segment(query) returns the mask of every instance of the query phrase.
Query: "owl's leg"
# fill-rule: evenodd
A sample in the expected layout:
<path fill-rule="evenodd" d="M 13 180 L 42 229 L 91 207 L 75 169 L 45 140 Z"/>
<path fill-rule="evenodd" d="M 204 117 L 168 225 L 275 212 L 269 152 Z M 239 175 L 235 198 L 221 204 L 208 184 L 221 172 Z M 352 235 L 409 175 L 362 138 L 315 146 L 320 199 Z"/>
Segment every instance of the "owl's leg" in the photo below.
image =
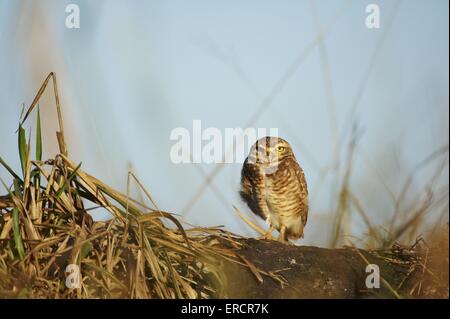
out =
<path fill-rule="evenodd" d="M 270 225 L 269 229 L 265 235 L 265 239 L 273 240 L 273 238 L 272 234 L 274 230 L 274 226 L 272 225 Z"/>
<path fill-rule="evenodd" d="M 268 231 L 263 235 L 257 238 L 261 240 L 262 239 L 273 240 L 273 238 L 272 234 L 274 230 L 274 228 L 271 224 L 270 227 Z"/>
<path fill-rule="evenodd" d="M 286 243 L 288 242 L 286 235 L 286 227 L 285 225 L 281 225 L 280 229 L 279 233 L 280 232 L 278 240 L 281 242 Z"/>

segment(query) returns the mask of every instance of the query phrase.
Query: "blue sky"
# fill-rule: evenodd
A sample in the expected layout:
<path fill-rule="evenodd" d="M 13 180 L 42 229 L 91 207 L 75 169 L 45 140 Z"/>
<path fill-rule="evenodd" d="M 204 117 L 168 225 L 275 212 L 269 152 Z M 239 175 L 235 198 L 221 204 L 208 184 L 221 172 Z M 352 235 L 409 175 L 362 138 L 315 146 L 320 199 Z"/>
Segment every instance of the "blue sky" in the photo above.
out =
<path fill-rule="evenodd" d="M 180 213 L 204 181 L 197 166 L 190 164 L 176 165 L 170 162 L 170 131 L 176 127 L 191 128 L 193 119 L 200 119 L 205 127 L 243 127 L 284 75 L 290 75 L 272 97 L 270 105 L 252 124 L 256 127 L 277 127 L 280 134 L 292 144 L 309 181 L 311 204 L 309 223 L 305 231 L 305 244 L 325 245 L 328 239 L 332 213 L 336 204 L 336 191 L 344 171 L 332 173 L 327 168 L 346 161 L 346 146 L 354 119 L 363 132 L 354 162 L 351 184 L 375 224 L 383 224 L 392 213 L 393 207 L 389 192 L 398 194 L 409 173 L 429 154 L 448 142 L 448 87 L 449 81 L 448 0 L 417 1 L 400 1 L 346 1 L 112 1 L 0 0 L 0 84 L 3 93 L 0 97 L 0 155 L 13 167 L 18 168 L 15 132 L 22 103 L 29 104 L 46 75 L 53 70 L 58 77 L 70 154 L 77 161 L 83 161 L 83 168 L 121 190 L 126 189 L 126 172 L 130 166 L 163 209 Z M 186 215 L 187 221 L 202 225 L 225 225 L 227 229 L 246 235 L 253 234 L 233 212 L 232 204 L 250 214 L 238 197 L 240 164 L 226 165 L 214 181 L 225 201 L 209 188 Z M 53 156 L 56 150 L 53 100 L 48 93 L 41 103 L 48 139 L 44 146 L 47 156 Z M 81 29 L 65 29 L 65 6 L 70 3 L 79 4 L 81 16 Z M 367 29 L 365 6 L 370 3 L 379 4 L 381 16 L 381 29 Z M 433 169 L 428 168 L 415 179 L 412 197 L 420 195 Z M 360 237 L 364 231 L 360 220 L 354 217 L 350 232 Z M 324 41 L 315 41 L 319 30 L 326 28 Z M 442 182 L 448 186 L 448 157 Z M 338 159 L 335 150 L 337 139 L 342 141 Z M 215 166 L 202 164 L 200 168 L 208 173 Z M 0 169 L 0 176 L 6 179 L 7 173 Z M 355 112 L 349 115 L 356 100 Z M 299 65 L 291 66 L 299 59 Z"/>

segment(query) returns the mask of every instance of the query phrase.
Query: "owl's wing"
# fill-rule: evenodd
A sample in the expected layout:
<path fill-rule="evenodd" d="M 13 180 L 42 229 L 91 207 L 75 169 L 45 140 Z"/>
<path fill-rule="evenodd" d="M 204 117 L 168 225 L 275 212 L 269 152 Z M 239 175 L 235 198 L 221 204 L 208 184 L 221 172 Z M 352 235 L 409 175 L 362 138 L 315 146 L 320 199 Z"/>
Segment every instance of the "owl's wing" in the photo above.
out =
<path fill-rule="evenodd" d="M 241 188 L 239 192 L 241 199 L 248 205 L 252 212 L 264 219 L 268 218 L 264 212 L 264 209 L 260 206 L 263 201 L 261 201 L 261 196 L 260 191 L 255 183 L 259 178 L 259 173 L 256 167 L 252 164 L 248 163 L 248 159 L 244 162 L 241 174 Z"/>
<path fill-rule="evenodd" d="M 301 195 L 304 207 L 304 209 L 302 209 L 302 221 L 304 226 L 305 226 L 307 222 L 309 206 L 308 205 L 308 191 L 307 184 L 303 169 L 302 169 L 296 160 L 293 166 L 295 171 L 295 173 L 299 182 L 300 186 Z"/>

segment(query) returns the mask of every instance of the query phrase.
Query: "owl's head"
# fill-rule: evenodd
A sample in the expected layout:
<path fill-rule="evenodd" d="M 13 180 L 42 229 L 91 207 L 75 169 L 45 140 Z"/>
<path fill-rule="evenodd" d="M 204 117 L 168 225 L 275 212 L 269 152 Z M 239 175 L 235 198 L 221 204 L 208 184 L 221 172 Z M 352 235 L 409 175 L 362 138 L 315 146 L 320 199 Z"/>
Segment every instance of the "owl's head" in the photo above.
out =
<path fill-rule="evenodd" d="M 250 151 L 248 158 L 249 161 L 255 163 L 271 166 L 277 165 L 286 158 L 290 157 L 294 157 L 292 149 L 289 143 L 285 140 L 281 138 L 277 137 L 272 137 L 268 136 L 260 139 L 253 145 Z"/>

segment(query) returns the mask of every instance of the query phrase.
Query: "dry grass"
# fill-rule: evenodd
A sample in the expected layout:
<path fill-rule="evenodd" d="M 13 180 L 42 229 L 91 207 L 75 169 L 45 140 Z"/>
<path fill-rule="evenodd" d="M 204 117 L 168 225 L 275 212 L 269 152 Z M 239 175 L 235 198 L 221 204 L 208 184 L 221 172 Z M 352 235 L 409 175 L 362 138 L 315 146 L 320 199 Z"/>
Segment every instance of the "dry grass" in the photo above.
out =
<path fill-rule="evenodd" d="M 120 193 L 84 171 L 81 164 L 71 162 L 64 137 L 64 131 L 55 75 L 51 73 L 46 79 L 20 122 L 18 133 L 18 148 L 22 172 L 14 172 L 0 156 L 0 163 L 12 176 L 11 186 L 1 179 L 6 195 L 0 197 L 0 298 L 209 298 L 222 296 L 222 292 L 216 290 L 227 285 L 223 281 L 223 260 L 231 261 L 247 268 L 258 282 L 262 282 L 264 276 L 270 276 L 283 286 L 286 282 L 282 276 L 261 270 L 245 257 L 236 253 L 242 244 L 242 238 L 218 228 L 186 227 L 174 215 L 160 210 L 151 195 L 133 173 L 128 174 L 127 194 Z M 400 239 L 410 240 L 415 237 L 427 214 L 434 209 L 443 207 L 442 216 L 448 215 L 448 186 L 441 189 L 431 187 L 443 172 L 447 162 L 443 155 L 448 155 L 448 144 L 427 156 L 407 179 L 400 196 L 393 196 L 394 210 L 388 229 L 374 226 L 350 183 L 354 155 L 358 150 L 359 130 L 355 127 L 348 146 L 343 176 L 339 188 L 331 246 L 340 246 L 352 214 L 358 214 L 367 227 L 366 249 L 385 249 L 383 256 L 393 262 L 407 263 L 410 269 L 399 286 L 387 285 L 395 296 L 407 279 L 418 271 L 423 274 L 406 297 L 448 297 L 448 223 L 444 230 L 440 219 L 432 229 L 440 229 L 429 236 L 429 246 L 422 239 L 410 247 L 397 244 Z M 41 121 L 37 105 L 50 80 L 52 80 L 60 131 L 56 133 L 60 152 L 53 158 L 42 161 Z M 424 189 L 425 196 L 410 204 L 404 202 L 416 171 L 438 160 L 442 160 Z M 31 154 L 32 144 L 22 126 L 33 111 L 37 111 L 35 154 Z M 66 281 L 74 276 L 67 271 L 67 265 L 77 265 L 81 274 L 79 288 L 68 288 Z M 133 180 L 154 207 L 150 207 L 128 195 Z M 106 209 L 113 217 L 108 221 L 93 221 L 88 211 L 98 208 Z M 265 232 L 235 208 L 236 213 L 254 230 L 262 236 Z"/>
<path fill-rule="evenodd" d="M 15 172 L 0 158 L 0 163 L 11 174 L 13 181 L 10 187 L 2 179 L 7 195 L 0 197 L 0 297 L 7 298 L 208 298 L 220 295 L 211 284 L 220 281 L 220 260 L 225 259 L 248 267 L 255 275 L 258 280 L 265 274 L 248 261 L 243 259 L 232 249 L 224 248 L 224 240 L 228 247 L 240 247 L 236 236 L 217 228 L 185 228 L 172 214 L 159 210 L 148 192 L 133 174 L 129 174 L 156 207 L 150 208 L 125 194 L 119 192 L 82 170 L 81 164 L 74 163 L 70 160 L 64 138 L 64 131 L 55 75 L 51 73 L 46 79 L 19 125 L 18 134 L 19 155 L 21 160 L 22 174 Z M 26 138 L 22 125 L 34 109 L 51 79 L 53 83 L 60 130 L 57 134 L 60 152 L 52 159 L 42 160 L 41 126 L 39 112 L 37 107 L 35 159 L 32 159 L 30 140 Z M 69 264 L 78 266 L 81 274 L 80 287 L 68 289 L 65 281 L 74 279 L 73 273 L 65 273 Z M 93 221 L 87 211 L 100 207 L 108 210 L 113 219 L 105 222 Z M 167 227 L 170 222 L 176 227 Z"/>

